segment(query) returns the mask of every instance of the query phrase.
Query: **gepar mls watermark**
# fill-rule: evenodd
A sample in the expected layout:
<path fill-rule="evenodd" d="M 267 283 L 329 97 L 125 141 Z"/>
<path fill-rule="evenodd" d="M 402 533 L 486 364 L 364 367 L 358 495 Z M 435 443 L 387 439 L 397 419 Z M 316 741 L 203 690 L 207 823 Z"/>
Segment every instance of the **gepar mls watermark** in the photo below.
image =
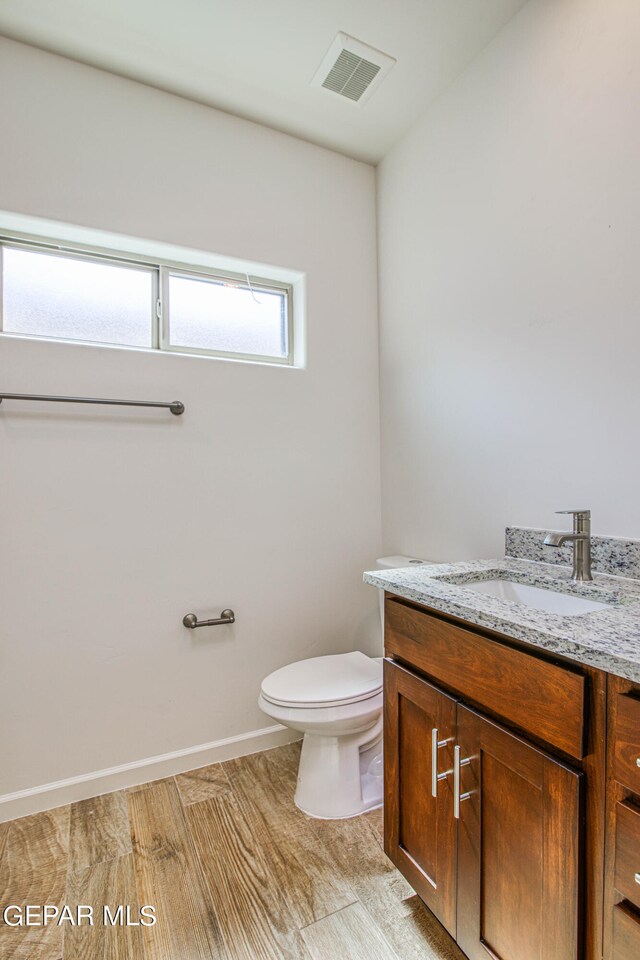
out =
<path fill-rule="evenodd" d="M 139 909 L 128 904 L 112 905 L 104 905 L 99 909 L 89 905 L 55 905 L 51 904 L 37 905 L 18 905 L 12 904 L 4 907 L 2 911 L 2 921 L 8 927 L 39 927 L 67 925 L 71 926 L 148 927 L 155 925 L 157 920 L 155 907 L 151 905 L 143 905 Z"/>

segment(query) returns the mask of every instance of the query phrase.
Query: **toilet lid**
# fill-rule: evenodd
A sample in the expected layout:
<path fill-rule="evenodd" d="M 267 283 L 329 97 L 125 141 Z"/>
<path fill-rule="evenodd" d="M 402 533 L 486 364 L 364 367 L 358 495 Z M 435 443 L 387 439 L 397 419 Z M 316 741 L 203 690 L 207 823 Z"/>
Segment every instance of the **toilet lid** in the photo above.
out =
<path fill-rule="evenodd" d="M 374 696 L 382 690 L 382 663 L 358 652 L 317 657 L 290 664 L 272 673 L 263 681 L 261 689 L 264 698 L 274 704 L 285 706 L 327 707 L 357 702 Z"/>

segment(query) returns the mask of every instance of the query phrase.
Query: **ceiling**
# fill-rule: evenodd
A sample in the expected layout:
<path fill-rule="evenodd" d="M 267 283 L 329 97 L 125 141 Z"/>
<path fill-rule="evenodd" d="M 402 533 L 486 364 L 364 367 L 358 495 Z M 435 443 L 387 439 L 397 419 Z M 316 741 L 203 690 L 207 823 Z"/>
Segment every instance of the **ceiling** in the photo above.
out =
<path fill-rule="evenodd" d="M 511 18 L 527 0 L 178 0 L 8 0 L 0 0 L 0 34 L 213 106 L 372 163 L 377 163 L 419 116 Z M 358 106 L 337 95 L 310 86 L 310 81 L 339 30 L 393 56 L 398 62 L 367 101 Z"/>

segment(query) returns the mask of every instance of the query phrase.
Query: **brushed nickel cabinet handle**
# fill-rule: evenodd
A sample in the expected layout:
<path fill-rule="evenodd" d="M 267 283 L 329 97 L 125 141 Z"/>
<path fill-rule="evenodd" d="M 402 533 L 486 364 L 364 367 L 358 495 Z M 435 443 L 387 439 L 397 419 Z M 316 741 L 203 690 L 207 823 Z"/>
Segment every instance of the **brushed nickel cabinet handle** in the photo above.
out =
<path fill-rule="evenodd" d="M 639 873 L 635 873 L 634 879 L 637 884 L 640 884 L 640 871 Z"/>
<path fill-rule="evenodd" d="M 438 749 L 446 745 L 447 740 L 438 740 L 438 728 L 432 728 L 431 751 L 431 792 L 433 797 L 437 799 L 438 793 L 438 782 L 445 779 L 448 772 L 438 773 Z"/>
<path fill-rule="evenodd" d="M 461 759 L 461 749 L 459 745 L 455 745 L 454 750 L 454 817 L 460 819 L 460 802 L 467 799 L 471 796 L 470 792 L 460 793 L 461 768 L 470 764 L 472 758 L 467 758 Z"/>

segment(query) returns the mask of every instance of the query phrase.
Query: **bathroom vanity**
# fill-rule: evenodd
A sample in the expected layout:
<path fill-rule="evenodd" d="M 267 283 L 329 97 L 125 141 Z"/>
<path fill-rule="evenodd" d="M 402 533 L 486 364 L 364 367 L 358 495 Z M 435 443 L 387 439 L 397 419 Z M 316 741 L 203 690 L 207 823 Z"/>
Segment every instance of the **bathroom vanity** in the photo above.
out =
<path fill-rule="evenodd" d="M 366 581 L 385 588 L 385 849 L 390 858 L 471 960 L 600 960 L 640 960 L 640 581 L 596 575 L 593 585 L 572 584 L 568 568 L 509 558 L 367 574 Z M 552 613 L 481 592 L 478 586 L 491 580 L 523 585 L 593 603 L 586 613 Z"/>

